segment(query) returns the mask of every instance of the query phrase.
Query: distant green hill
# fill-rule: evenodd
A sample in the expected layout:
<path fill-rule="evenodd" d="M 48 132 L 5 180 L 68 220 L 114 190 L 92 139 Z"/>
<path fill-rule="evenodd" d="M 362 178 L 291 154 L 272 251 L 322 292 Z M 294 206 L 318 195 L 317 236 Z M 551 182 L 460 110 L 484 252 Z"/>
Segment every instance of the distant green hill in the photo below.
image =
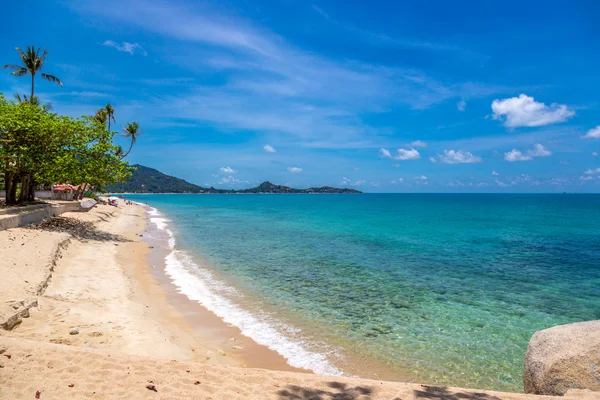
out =
<path fill-rule="evenodd" d="M 106 187 L 105 191 L 111 193 L 213 193 L 217 194 L 232 193 L 338 193 L 362 193 L 353 189 L 340 189 L 327 186 L 317 188 L 297 189 L 265 182 L 254 188 L 239 190 L 228 190 L 211 188 L 205 188 L 175 177 L 167 175 L 155 169 L 137 164 L 129 181 Z"/>

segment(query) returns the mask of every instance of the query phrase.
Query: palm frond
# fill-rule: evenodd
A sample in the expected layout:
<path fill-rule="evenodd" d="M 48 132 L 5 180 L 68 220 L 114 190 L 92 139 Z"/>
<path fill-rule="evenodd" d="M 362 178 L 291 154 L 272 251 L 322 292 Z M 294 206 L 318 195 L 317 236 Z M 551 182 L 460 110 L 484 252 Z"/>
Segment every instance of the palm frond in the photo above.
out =
<path fill-rule="evenodd" d="M 18 70 L 23 69 L 25 68 L 22 66 L 17 65 L 13 64 L 7 64 L 2 67 L 4 69 Z"/>
<path fill-rule="evenodd" d="M 27 57 L 25 53 L 18 47 L 16 47 L 17 52 L 18 51 L 23 62 L 25 62 L 25 61 Z M 29 51 L 29 45 L 28 47 L 28 53 Z"/>
<path fill-rule="evenodd" d="M 57 83 L 58 85 L 62 87 L 63 85 L 59 78 L 55 77 L 55 76 L 43 73 L 41 75 L 43 79 L 53 83 Z"/>

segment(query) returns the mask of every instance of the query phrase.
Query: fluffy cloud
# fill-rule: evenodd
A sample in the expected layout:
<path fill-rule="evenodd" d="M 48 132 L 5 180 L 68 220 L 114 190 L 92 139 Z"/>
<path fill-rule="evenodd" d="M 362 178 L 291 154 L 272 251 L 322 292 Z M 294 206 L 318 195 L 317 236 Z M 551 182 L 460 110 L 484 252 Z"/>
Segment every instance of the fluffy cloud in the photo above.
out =
<path fill-rule="evenodd" d="M 514 149 L 509 152 L 504 153 L 504 157 L 506 161 L 512 162 L 519 161 L 525 161 L 530 160 L 533 158 L 530 156 L 528 156 L 515 149 Z"/>
<path fill-rule="evenodd" d="M 467 103 L 463 100 L 462 100 L 457 103 L 457 107 L 459 111 L 465 111 Z"/>
<path fill-rule="evenodd" d="M 597 169 L 589 169 L 584 172 L 585 174 L 590 175 L 600 175 L 600 168 L 595 168 Z"/>
<path fill-rule="evenodd" d="M 495 182 L 497 186 L 502 187 L 508 187 L 509 185 L 499 180 L 496 180 Z"/>
<path fill-rule="evenodd" d="M 596 152 L 592 152 L 592 156 L 597 157 L 598 155 L 598 153 Z"/>
<path fill-rule="evenodd" d="M 411 146 L 416 147 L 427 147 L 427 145 L 424 141 L 418 140 L 417 141 L 413 141 L 411 144 Z"/>
<path fill-rule="evenodd" d="M 575 115 L 575 112 L 564 105 L 554 103 L 549 106 L 543 103 L 536 102 L 533 97 L 522 94 L 518 97 L 514 97 L 500 100 L 496 98 L 492 103 L 493 118 L 497 120 L 503 120 L 505 126 L 513 128 L 522 126 L 531 127 L 542 126 L 562 122 Z"/>
<path fill-rule="evenodd" d="M 427 158 L 430 160 L 429 161 L 433 163 L 437 163 L 437 161 L 435 157 L 431 156 Z"/>
<path fill-rule="evenodd" d="M 512 162 L 519 161 L 526 161 L 531 160 L 535 157 L 545 157 L 553 154 L 548 150 L 541 144 L 534 144 L 533 149 L 528 150 L 527 154 L 523 154 L 520 150 L 514 149 L 512 151 L 504 153 L 504 157 L 506 161 Z"/>
<path fill-rule="evenodd" d="M 452 150 L 444 150 L 444 154 L 439 154 L 437 155 L 440 162 L 448 164 L 471 163 L 477 163 L 482 162 L 481 157 L 473 155 L 472 153 Z"/>
<path fill-rule="evenodd" d="M 226 167 L 221 167 L 220 170 L 222 173 L 233 174 L 237 172 L 237 171 L 228 166 Z"/>
<path fill-rule="evenodd" d="M 533 157 L 543 157 L 552 155 L 552 153 L 546 149 L 543 145 L 539 144 L 534 144 L 534 148 L 533 149 L 528 151 L 528 155 L 532 156 Z"/>
<path fill-rule="evenodd" d="M 268 144 L 267 144 L 263 146 L 264 151 L 270 153 L 275 153 L 276 151 L 276 149 L 272 146 Z"/>
<path fill-rule="evenodd" d="M 382 157 L 395 159 L 396 160 L 413 160 L 420 159 L 420 155 L 418 151 L 414 148 L 410 149 L 405 149 L 401 148 L 397 149 L 397 153 L 394 157 L 390 152 L 390 151 L 384 148 L 380 148 L 380 154 Z"/>
<path fill-rule="evenodd" d="M 588 181 L 593 179 L 593 177 L 589 176 L 580 176 L 579 180 L 580 179 L 582 181 Z"/>
<path fill-rule="evenodd" d="M 287 170 L 292 173 L 300 173 L 304 170 L 302 168 L 296 167 L 288 167 Z"/>
<path fill-rule="evenodd" d="M 126 52 L 133 55 L 134 53 L 138 52 L 146 56 L 147 52 L 142 48 L 142 46 L 137 43 L 132 43 L 124 42 L 121 44 L 115 42 L 111 40 L 108 40 L 103 43 L 104 46 L 112 47 L 121 52 Z"/>
<path fill-rule="evenodd" d="M 416 176 L 413 178 L 417 181 L 424 181 L 428 179 L 427 176 L 421 175 L 420 176 Z"/>
<path fill-rule="evenodd" d="M 397 178 L 399 179 L 390 181 L 390 184 L 394 184 L 401 183 L 404 181 L 404 178 Z"/>
<path fill-rule="evenodd" d="M 587 135 L 582 136 L 582 138 L 587 139 L 600 139 L 600 125 L 595 128 L 589 130 L 586 134 Z"/>
<path fill-rule="evenodd" d="M 494 176 L 499 176 L 500 174 L 495 171 L 492 171 L 491 175 Z"/>

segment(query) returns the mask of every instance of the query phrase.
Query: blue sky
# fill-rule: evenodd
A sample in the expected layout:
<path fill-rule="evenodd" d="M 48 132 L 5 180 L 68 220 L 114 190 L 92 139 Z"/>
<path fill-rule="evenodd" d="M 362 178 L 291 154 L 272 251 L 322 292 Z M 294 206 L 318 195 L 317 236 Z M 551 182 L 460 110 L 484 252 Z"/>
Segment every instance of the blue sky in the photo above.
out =
<path fill-rule="evenodd" d="M 72 115 L 90 114 L 110 101 L 116 110 L 117 127 L 136 119 L 145 132 L 129 157 L 130 163 L 140 163 L 198 184 L 226 188 L 250 187 L 265 180 L 300 187 L 327 185 L 353 187 L 370 192 L 600 192 L 600 41 L 600 3 L 593 1 L 462 1 L 284 1 L 80 0 L 51 2 L 40 0 L 6 4 L 0 44 L 0 64 L 19 62 L 15 48 L 32 44 L 50 50 L 44 71 L 62 78 L 64 88 L 39 80 L 35 90 L 42 100 L 52 102 L 56 112 Z M 29 91 L 28 79 L 14 78 L 6 71 L 0 74 L 0 91 L 7 97 Z"/>

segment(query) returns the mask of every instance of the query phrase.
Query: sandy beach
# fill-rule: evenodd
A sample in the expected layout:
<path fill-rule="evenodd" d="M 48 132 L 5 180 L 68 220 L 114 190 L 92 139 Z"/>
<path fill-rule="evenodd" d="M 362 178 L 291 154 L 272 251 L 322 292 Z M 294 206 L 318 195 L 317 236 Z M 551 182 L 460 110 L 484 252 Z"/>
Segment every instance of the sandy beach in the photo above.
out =
<path fill-rule="evenodd" d="M 79 239 L 66 233 L 20 228 L 0 231 L 0 256 L 3 278 L 0 282 L 0 311 L 6 313 L 28 299 L 37 300 L 37 305 L 11 330 L 0 330 L 0 399 L 35 398 L 37 391 L 41 399 L 86 398 L 103 398 L 308 399 L 514 399 L 547 397 L 428 386 L 411 383 L 396 383 L 336 377 L 328 378 L 291 368 L 280 355 L 242 335 L 237 328 L 226 324 L 212 313 L 178 293 L 163 272 L 160 263 L 163 249 L 157 244 L 145 241 L 144 233 L 148 229 L 146 211 L 142 206 L 122 204 L 117 208 L 101 204 L 87 213 L 66 213 L 61 216 L 94 223 L 98 233 L 91 238 Z M 570 398 L 592 398 L 590 394 L 571 392 Z"/>

